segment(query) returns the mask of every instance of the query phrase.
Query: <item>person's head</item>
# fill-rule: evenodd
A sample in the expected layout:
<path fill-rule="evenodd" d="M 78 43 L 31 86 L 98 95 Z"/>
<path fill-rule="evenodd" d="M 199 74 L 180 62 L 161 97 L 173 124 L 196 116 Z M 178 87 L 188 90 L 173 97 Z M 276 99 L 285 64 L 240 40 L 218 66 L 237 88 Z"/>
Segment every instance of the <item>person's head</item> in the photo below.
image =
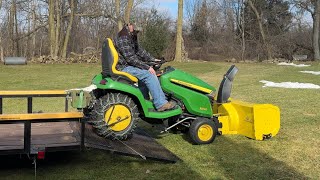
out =
<path fill-rule="evenodd" d="M 132 33 L 134 32 L 134 24 L 130 22 L 128 24 L 128 28 L 131 34 Z"/>
<path fill-rule="evenodd" d="M 130 17 L 128 25 L 128 28 L 131 34 L 132 33 L 135 31 L 139 32 L 140 30 L 141 32 L 141 29 L 137 24 L 134 17 Z"/>

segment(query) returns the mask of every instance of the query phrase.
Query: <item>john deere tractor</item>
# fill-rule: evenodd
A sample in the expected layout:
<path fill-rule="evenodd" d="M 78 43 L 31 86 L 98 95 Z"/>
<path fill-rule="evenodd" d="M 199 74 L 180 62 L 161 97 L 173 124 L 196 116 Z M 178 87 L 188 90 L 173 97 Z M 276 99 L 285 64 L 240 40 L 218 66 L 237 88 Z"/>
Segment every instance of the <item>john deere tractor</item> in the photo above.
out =
<path fill-rule="evenodd" d="M 153 105 L 152 101 L 145 99 L 137 85 L 138 79 L 130 74 L 117 70 L 116 67 L 119 57 L 111 39 L 107 39 L 103 44 L 102 53 L 102 73 L 98 74 L 93 78 L 92 83 L 98 87 L 92 92 L 92 96 L 89 104 L 86 108 L 86 111 L 89 116 L 89 121 L 93 126 L 98 134 L 106 138 L 122 140 L 130 138 L 136 127 L 139 120 L 143 120 L 152 124 L 157 124 L 165 122 L 166 126 L 163 132 L 172 131 L 180 131 L 189 134 L 190 138 L 194 144 L 207 144 L 214 141 L 216 135 L 233 134 L 240 134 L 252 139 L 261 140 L 267 139 L 274 136 L 278 133 L 280 126 L 280 111 L 278 107 L 270 104 L 253 104 L 232 100 L 230 98 L 232 83 L 238 70 L 234 65 L 228 70 L 223 79 L 217 92 L 214 87 L 195 77 L 187 73 L 173 67 L 160 68 L 162 63 L 154 64 L 154 66 L 157 70 L 160 84 L 168 99 L 177 102 L 176 108 L 162 112 L 158 112 Z"/>

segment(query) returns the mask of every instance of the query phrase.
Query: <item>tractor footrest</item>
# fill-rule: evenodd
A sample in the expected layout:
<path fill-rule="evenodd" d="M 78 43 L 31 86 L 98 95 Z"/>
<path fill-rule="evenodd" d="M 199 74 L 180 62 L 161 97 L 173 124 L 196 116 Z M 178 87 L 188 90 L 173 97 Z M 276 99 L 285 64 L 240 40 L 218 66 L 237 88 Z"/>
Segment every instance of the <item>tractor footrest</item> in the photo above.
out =
<path fill-rule="evenodd" d="M 106 150 L 117 154 L 129 156 L 139 157 L 147 159 L 175 163 L 180 159 L 155 140 L 143 130 L 138 128 L 130 139 L 124 141 L 107 139 L 103 137 L 98 136 L 94 131 L 91 125 L 86 124 L 85 141 L 85 146 L 88 147 L 97 149 Z"/>

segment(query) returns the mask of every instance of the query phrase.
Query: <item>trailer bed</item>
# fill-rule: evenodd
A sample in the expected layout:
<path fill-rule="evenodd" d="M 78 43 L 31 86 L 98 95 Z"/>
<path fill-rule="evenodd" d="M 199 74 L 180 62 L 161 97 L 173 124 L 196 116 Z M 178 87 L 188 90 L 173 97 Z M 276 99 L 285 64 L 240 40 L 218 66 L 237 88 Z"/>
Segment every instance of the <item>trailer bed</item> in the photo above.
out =
<path fill-rule="evenodd" d="M 44 123 L 31 123 L 31 149 L 45 149 L 49 150 L 55 148 L 80 146 L 80 141 L 79 132 L 75 131 L 72 128 L 71 124 L 77 123 L 75 122 L 48 122 Z M 0 127 L 0 151 L 17 150 L 24 150 L 24 124 L 1 124 Z"/>
<path fill-rule="evenodd" d="M 109 152 L 121 155 L 131 156 L 145 159 L 149 159 L 168 162 L 175 162 L 180 159 L 155 140 L 142 129 L 137 129 L 130 140 L 123 141 L 106 139 L 97 135 L 94 131 L 91 125 L 85 124 L 83 143 L 84 147 L 109 151 Z M 81 123 L 77 122 L 46 122 L 44 123 L 31 123 L 31 142 L 30 146 L 31 152 L 37 153 L 39 151 L 51 152 L 58 151 L 82 150 L 81 133 Z M 24 124 L 0 124 L 0 155 L 15 154 L 24 154 Z"/>

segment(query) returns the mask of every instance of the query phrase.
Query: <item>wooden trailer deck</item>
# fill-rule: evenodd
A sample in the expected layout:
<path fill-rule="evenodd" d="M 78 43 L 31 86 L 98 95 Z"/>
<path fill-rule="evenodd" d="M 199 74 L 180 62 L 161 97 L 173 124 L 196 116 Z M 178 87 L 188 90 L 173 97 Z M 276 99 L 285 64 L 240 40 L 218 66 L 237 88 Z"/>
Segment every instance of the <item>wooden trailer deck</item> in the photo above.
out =
<path fill-rule="evenodd" d="M 51 149 L 65 147 L 65 148 L 70 147 L 79 146 L 81 145 L 80 134 L 74 127 L 76 126 L 75 122 L 48 122 L 44 123 L 31 123 L 31 138 L 30 142 L 32 148 L 41 149 Z M 0 151 L 19 150 L 24 150 L 24 124 L 0 124 Z"/>

